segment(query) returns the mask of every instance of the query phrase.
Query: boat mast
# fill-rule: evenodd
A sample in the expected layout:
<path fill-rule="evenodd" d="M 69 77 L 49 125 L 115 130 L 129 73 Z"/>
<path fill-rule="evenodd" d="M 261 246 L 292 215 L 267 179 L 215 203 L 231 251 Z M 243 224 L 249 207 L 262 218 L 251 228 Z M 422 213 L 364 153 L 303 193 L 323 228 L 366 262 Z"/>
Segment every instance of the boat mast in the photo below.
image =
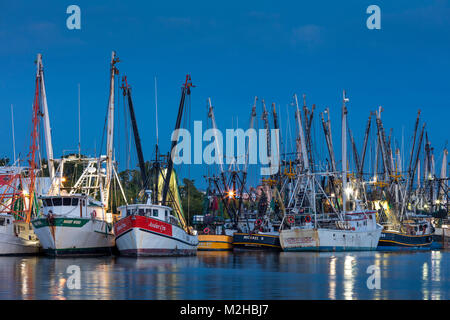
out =
<path fill-rule="evenodd" d="M 122 78 L 123 83 L 122 87 L 124 96 L 127 96 L 128 100 L 128 105 L 130 112 L 131 121 L 133 130 L 136 149 L 140 170 L 143 188 L 146 192 L 148 183 L 147 174 L 142 150 L 140 137 L 139 134 L 135 114 L 131 94 L 131 89 L 128 84 L 126 76 Z"/>
<path fill-rule="evenodd" d="M 107 135 L 107 143 L 106 166 L 106 178 L 103 196 L 102 199 L 107 211 L 108 208 L 110 188 L 113 172 L 113 149 L 114 127 L 114 97 L 115 79 L 115 75 L 118 74 L 118 70 L 115 65 L 119 60 L 116 56 L 115 51 L 112 51 L 111 59 L 110 78 L 110 90 L 108 112 Z"/>
<path fill-rule="evenodd" d="M 49 175 L 51 181 L 53 181 L 55 174 L 53 151 L 50 122 L 49 117 L 45 86 L 43 67 L 42 59 L 42 55 L 38 53 L 37 58 L 37 76 L 39 79 L 40 87 L 41 91 L 40 91 L 42 103 L 43 111 L 42 109 L 44 124 L 44 129 L 46 144 L 46 149 L 48 161 Z"/>
<path fill-rule="evenodd" d="M 300 141 L 301 146 L 301 150 L 303 161 L 304 170 L 309 173 L 309 161 L 307 152 L 306 147 L 305 137 L 303 129 L 301 116 L 298 104 L 297 94 L 294 94 L 294 100 L 296 108 L 296 117 L 298 126 Z"/>
<path fill-rule="evenodd" d="M 344 104 L 350 100 L 346 97 L 346 93 L 344 89 L 343 94 L 342 117 L 342 129 L 341 133 L 342 145 L 342 184 L 343 188 L 342 192 L 343 206 L 343 214 L 345 214 L 346 210 L 346 204 L 347 198 L 346 200 L 347 179 L 347 138 L 346 140 L 347 126 L 346 122 L 347 116 L 347 111 L 346 104 Z"/>
<path fill-rule="evenodd" d="M 175 136 L 173 137 L 170 151 L 170 155 L 168 159 L 167 171 L 162 192 L 162 205 L 166 205 L 167 195 L 169 188 L 171 176 L 173 168 L 173 158 L 175 155 L 175 147 L 178 141 L 178 129 L 180 128 L 181 122 L 185 101 L 186 94 L 190 96 L 190 89 L 193 85 L 192 84 L 190 74 L 186 75 L 186 79 L 185 83 L 182 88 L 182 93 L 179 106 L 177 118 L 174 132 Z"/>

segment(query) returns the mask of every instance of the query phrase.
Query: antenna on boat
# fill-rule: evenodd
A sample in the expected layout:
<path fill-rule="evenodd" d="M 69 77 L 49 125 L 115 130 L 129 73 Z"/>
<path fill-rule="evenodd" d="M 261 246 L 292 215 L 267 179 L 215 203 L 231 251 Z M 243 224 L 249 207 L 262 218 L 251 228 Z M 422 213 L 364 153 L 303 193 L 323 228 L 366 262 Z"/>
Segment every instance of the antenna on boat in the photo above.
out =
<path fill-rule="evenodd" d="M 81 157 L 81 128 L 80 121 L 81 123 L 80 110 L 80 83 L 78 83 L 78 132 L 79 137 L 78 146 L 79 157 Z"/>
<path fill-rule="evenodd" d="M 157 92 L 157 78 L 156 75 L 154 79 L 155 83 L 155 112 L 156 130 L 156 142 L 157 146 L 159 145 L 159 141 L 158 126 L 158 109 Z"/>
<path fill-rule="evenodd" d="M 347 143 L 346 134 L 347 130 L 346 125 L 346 118 L 347 113 L 346 104 L 349 100 L 346 96 L 346 92 L 347 91 L 343 90 L 343 94 L 342 117 L 342 129 L 341 133 L 342 145 L 342 188 L 343 208 L 343 212 L 345 215 L 346 209 L 346 202 L 347 182 Z"/>
<path fill-rule="evenodd" d="M 11 104 L 11 113 L 12 129 L 12 136 L 13 144 L 13 148 L 14 164 L 16 161 L 16 155 L 15 142 L 14 125 L 14 117 L 13 108 L 13 104 Z"/>

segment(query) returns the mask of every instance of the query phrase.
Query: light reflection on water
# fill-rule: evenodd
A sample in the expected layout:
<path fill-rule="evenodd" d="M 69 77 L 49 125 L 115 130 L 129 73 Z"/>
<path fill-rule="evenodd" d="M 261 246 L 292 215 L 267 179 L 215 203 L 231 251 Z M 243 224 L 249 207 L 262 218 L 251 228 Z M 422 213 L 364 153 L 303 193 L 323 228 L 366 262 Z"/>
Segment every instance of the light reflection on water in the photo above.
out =
<path fill-rule="evenodd" d="M 282 253 L 244 252 L 237 253 L 227 252 L 199 252 L 196 257 L 160 258 L 142 258 L 108 257 L 86 258 L 8 257 L 0 257 L 0 299 L 189 299 L 376 299 L 449 299 L 450 283 L 448 268 L 449 252 L 432 251 L 409 253 L 358 252 L 352 253 Z M 368 267 L 373 264 L 379 267 L 381 272 L 381 289 L 369 290 L 366 284 L 369 276 L 366 272 Z M 81 270 L 81 290 L 67 288 L 68 277 L 67 268 L 71 265 L 79 265 Z"/>

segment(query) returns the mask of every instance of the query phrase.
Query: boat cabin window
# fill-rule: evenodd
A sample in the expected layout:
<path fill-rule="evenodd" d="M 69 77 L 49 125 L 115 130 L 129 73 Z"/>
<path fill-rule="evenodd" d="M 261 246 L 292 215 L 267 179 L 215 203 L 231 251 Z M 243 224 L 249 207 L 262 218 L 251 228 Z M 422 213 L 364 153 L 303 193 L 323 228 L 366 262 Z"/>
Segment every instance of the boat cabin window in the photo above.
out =
<path fill-rule="evenodd" d="M 146 216 L 151 216 L 151 209 L 146 209 Z"/>
<path fill-rule="evenodd" d="M 178 225 L 179 222 L 178 219 L 172 216 L 170 216 L 170 223 L 174 225 Z"/>
<path fill-rule="evenodd" d="M 157 209 L 153 209 L 153 216 L 156 217 L 158 216 L 158 210 Z"/>
<path fill-rule="evenodd" d="M 168 210 L 165 210 L 165 217 L 168 217 Z"/>
<path fill-rule="evenodd" d="M 145 210 L 141 208 L 140 207 L 139 212 L 138 214 L 142 216 L 146 215 L 145 214 Z"/>
<path fill-rule="evenodd" d="M 131 209 L 127 209 L 127 216 L 129 216 L 133 213 L 131 213 Z"/>
<path fill-rule="evenodd" d="M 7 219 L 7 224 L 10 224 L 10 219 Z"/>
<path fill-rule="evenodd" d="M 43 202 L 44 206 L 48 206 L 46 207 L 53 206 L 77 206 L 79 201 L 79 199 L 77 198 L 51 198 L 49 199 L 44 199 Z"/>
<path fill-rule="evenodd" d="M 5 219 L 4 218 L 0 218 L 0 226 L 4 226 L 5 224 Z"/>

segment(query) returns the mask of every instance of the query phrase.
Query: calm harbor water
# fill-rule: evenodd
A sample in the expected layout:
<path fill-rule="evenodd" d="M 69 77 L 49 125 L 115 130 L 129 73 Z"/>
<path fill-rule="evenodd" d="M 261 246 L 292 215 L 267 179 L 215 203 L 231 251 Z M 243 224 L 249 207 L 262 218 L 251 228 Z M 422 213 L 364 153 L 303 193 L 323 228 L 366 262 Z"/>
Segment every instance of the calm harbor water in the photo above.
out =
<path fill-rule="evenodd" d="M 0 299 L 219 299 L 426 299 L 448 300 L 450 296 L 449 252 L 441 251 L 401 253 L 368 252 L 350 253 L 325 253 L 199 252 L 196 257 L 154 258 L 98 257 L 94 258 L 4 257 L 0 257 Z M 369 276 L 366 269 L 371 265 L 379 266 L 381 273 L 380 289 L 368 289 L 367 280 Z M 69 289 L 67 280 L 70 275 L 66 269 L 72 265 L 80 266 L 80 281 L 81 289 Z"/>

